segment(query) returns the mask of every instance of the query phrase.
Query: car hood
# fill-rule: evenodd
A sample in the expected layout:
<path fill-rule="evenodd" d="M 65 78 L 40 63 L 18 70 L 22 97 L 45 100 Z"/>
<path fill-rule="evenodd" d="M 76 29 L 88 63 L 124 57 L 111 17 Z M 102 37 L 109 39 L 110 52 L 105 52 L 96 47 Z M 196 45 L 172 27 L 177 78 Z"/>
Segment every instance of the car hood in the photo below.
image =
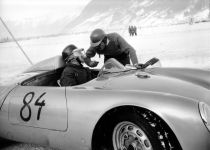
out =
<path fill-rule="evenodd" d="M 101 88 L 115 90 L 134 90 L 154 92 L 158 92 L 164 94 L 172 94 L 189 98 L 197 100 L 205 101 L 210 104 L 210 71 L 198 69 L 176 68 L 151 68 L 144 71 L 137 70 L 128 72 L 123 72 L 116 74 L 111 74 L 104 76 L 100 77 L 88 85 L 91 84 L 98 88 Z"/>

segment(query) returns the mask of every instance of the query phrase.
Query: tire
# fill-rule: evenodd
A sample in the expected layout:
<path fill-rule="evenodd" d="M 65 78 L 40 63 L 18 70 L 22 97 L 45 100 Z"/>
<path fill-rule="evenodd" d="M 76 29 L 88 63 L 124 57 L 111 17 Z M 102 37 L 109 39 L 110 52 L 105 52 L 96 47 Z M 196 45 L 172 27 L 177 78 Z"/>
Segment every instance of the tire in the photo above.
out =
<path fill-rule="evenodd" d="M 93 143 L 93 150 L 144 150 L 163 150 L 163 146 L 161 144 L 158 134 L 145 119 L 140 116 L 139 116 L 134 113 L 126 113 L 122 114 L 119 114 L 113 117 L 106 118 L 105 121 L 102 126 L 98 129 L 97 133 L 94 139 L 98 141 Z"/>

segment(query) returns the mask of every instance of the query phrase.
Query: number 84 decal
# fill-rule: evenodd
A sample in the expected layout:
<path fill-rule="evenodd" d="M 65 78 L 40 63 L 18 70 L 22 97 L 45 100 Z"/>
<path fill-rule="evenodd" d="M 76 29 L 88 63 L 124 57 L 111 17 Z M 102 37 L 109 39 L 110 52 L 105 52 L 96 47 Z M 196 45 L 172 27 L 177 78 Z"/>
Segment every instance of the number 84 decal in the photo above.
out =
<path fill-rule="evenodd" d="M 31 103 L 34 97 L 35 93 L 34 92 L 30 92 L 26 94 L 23 99 L 23 104 L 25 104 L 21 107 L 20 114 L 21 119 L 26 122 L 30 120 L 32 112 L 31 111 L 31 105 L 32 105 Z M 46 93 L 45 91 L 44 93 L 40 95 L 37 99 L 34 104 L 35 106 L 39 106 L 38 112 L 37 115 L 37 120 L 41 119 L 40 118 L 41 111 L 43 106 L 45 106 L 45 100 L 40 101 L 42 100 L 41 99 Z M 29 114 L 26 116 L 23 115 L 23 111 L 24 109 L 28 109 Z"/>

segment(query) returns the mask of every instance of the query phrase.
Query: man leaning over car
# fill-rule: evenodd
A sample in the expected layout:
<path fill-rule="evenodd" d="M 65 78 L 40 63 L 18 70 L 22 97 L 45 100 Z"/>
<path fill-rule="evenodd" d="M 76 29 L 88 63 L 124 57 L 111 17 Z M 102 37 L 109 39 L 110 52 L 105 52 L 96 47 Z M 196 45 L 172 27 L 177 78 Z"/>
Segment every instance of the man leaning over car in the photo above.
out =
<path fill-rule="evenodd" d="M 100 58 L 100 55 L 104 55 L 104 62 L 108 60 L 110 58 L 114 58 L 124 65 L 129 64 L 131 59 L 133 65 L 136 66 L 138 66 L 138 61 L 135 49 L 129 44 L 117 33 L 111 33 L 107 34 L 101 29 L 96 29 L 94 30 L 93 30 L 90 36 L 90 43 L 91 43 L 90 47 L 86 52 L 86 56 L 84 60 L 88 66 L 92 67 L 96 67 L 98 64 L 99 63 L 95 61 L 91 61 L 91 58 L 95 56 L 96 52 Z"/>

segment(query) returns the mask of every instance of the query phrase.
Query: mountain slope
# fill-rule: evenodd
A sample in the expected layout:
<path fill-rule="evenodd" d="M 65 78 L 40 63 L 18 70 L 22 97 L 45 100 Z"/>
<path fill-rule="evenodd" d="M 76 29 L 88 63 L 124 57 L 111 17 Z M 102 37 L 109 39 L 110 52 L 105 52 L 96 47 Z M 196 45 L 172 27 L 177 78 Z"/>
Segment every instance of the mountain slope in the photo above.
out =
<path fill-rule="evenodd" d="M 28 20 L 25 20 L 21 22 L 8 22 L 8 26 L 17 37 L 24 37 L 37 36 L 59 34 L 82 32 L 89 32 L 95 28 L 99 27 L 106 30 L 110 30 L 117 31 L 118 29 L 122 29 L 127 30 L 129 25 L 135 25 L 139 27 L 157 26 L 175 24 L 184 23 L 188 23 L 191 17 L 195 21 L 206 20 L 208 19 L 209 11 L 208 6 L 209 8 L 208 0 L 142 0 L 102 0 L 92 0 L 84 6 L 82 10 L 77 10 L 77 12 L 71 12 L 75 15 L 70 14 L 68 15 L 59 16 L 55 17 L 54 14 L 40 18 Z"/>

